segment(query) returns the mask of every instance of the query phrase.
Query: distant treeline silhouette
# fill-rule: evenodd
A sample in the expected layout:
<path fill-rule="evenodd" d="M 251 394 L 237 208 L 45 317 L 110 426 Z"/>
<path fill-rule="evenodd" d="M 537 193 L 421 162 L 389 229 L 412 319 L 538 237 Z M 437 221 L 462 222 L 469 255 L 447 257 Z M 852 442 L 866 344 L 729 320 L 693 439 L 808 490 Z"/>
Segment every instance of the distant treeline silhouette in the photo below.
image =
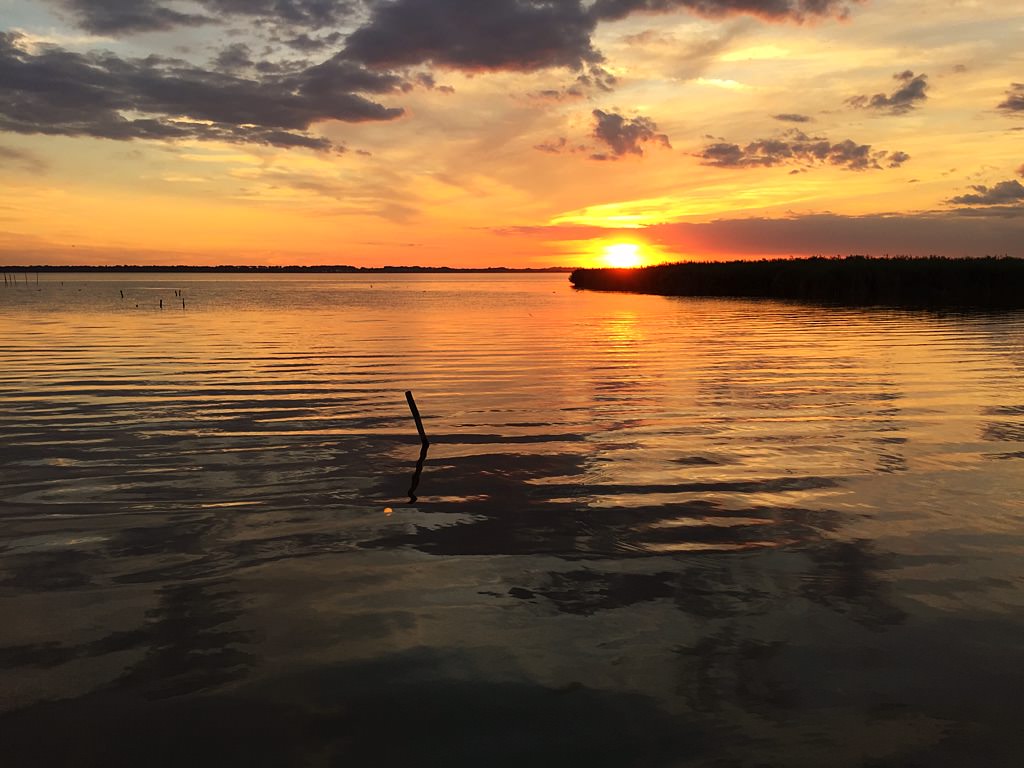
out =
<path fill-rule="evenodd" d="M 402 266 L 364 267 L 347 265 L 175 265 L 8 265 L 1 268 L 7 272 L 69 273 L 75 272 L 190 273 L 406 273 L 547 273 L 572 272 L 572 267 L 517 268 L 503 267 L 462 268 L 458 267 Z"/>
<path fill-rule="evenodd" d="M 577 269 L 571 273 L 570 280 L 577 289 L 622 291 L 664 295 L 772 298 L 849 305 L 877 305 L 930 308 L 1024 308 L 1024 259 L 1004 257 L 964 258 L 927 257 L 923 258 L 850 256 L 843 258 L 813 258 L 715 262 L 684 262 L 631 269 Z"/>

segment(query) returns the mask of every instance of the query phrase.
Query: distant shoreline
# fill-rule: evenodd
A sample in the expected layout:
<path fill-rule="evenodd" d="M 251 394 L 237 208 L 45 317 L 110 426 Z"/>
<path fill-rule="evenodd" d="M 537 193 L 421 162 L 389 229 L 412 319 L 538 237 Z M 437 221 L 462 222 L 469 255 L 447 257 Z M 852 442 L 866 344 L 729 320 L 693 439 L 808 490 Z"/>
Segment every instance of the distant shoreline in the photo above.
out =
<path fill-rule="evenodd" d="M 569 273 L 573 271 L 573 267 L 520 268 L 499 267 L 475 268 L 404 266 L 360 267 L 348 265 L 325 265 L 309 266 L 291 265 L 277 266 L 255 265 L 91 265 L 0 265 L 0 271 L 5 272 L 51 273 L 98 272 L 125 273 L 266 273 L 281 274 L 286 273 L 341 274 L 378 273 L 403 274 L 434 273 Z"/>
<path fill-rule="evenodd" d="M 716 262 L 686 262 L 630 269 L 582 268 L 572 272 L 569 279 L 577 289 L 629 292 L 670 296 L 768 298 L 850 306 L 886 306 L 912 308 L 1024 309 L 1024 259 L 1007 257 L 961 258 L 928 257 L 924 258 L 850 256 L 845 258 L 814 258 Z"/>

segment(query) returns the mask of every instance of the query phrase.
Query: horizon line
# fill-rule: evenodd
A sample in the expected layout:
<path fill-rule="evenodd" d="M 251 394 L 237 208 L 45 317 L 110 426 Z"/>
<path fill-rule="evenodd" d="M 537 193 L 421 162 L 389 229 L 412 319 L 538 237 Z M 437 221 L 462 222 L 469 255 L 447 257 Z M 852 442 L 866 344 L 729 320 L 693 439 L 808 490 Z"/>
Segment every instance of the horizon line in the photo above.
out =
<path fill-rule="evenodd" d="M 519 273 L 540 272 L 572 272 L 578 267 L 564 266 L 532 267 L 509 267 L 505 266 L 485 267 L 420 266 L 412 265 L 388 265 L 376 267 L 334 264 L 312 265 L 244 265 L 230 264 L 208 265 L 187 264 L 155 265 L 120 264 L 112 265 L 56 265 L 52 264 L 24 265 L 4 265 L 0 268 L 5 271 L 40 272 L 93 272 L 97 271 L 112 272 L 124 271 L 141 272 L 171 272 L 182 271 L 205 272 L 301 272 L 327 273 L 390 272 L 396 273 L 437 272 L 472 273 L 501 272 Z"/>

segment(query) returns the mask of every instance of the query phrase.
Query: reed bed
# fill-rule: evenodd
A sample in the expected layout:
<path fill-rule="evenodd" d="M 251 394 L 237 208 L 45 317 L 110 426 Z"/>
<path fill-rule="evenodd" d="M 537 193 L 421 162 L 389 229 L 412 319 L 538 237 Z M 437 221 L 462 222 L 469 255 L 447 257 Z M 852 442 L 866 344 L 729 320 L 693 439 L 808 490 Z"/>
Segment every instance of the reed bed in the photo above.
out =
<path fill-rule="evenodd" d="M 682 262 L 631 269 L 598 268 L 574 270 L 569 279 L 577 289 L 635 292 L 661 295 L 772 298 L 844 305 L 879 305 L 904 307 L 1005 309 L 1024 308 L 1024 259 L 1005 257 L 964 258 L 927 257 L 923 258 L 850 256 L 842 258 L 812 258 L 711 262 Z"/>

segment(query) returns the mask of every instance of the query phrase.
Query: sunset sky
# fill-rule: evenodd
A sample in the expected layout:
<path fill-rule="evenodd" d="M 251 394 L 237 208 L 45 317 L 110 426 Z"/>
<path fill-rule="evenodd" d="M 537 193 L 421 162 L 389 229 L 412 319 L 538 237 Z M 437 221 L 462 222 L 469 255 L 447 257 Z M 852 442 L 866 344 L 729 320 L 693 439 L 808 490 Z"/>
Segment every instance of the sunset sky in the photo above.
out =
<path fill-rule="evenodd" d="M 0 0 L 0 261 L 9 264 L 319 264 L 543 267 L 710 258 L 858 254 L 1024 255 L 1024 4 L 957 0 L 200 0 Z"/>

